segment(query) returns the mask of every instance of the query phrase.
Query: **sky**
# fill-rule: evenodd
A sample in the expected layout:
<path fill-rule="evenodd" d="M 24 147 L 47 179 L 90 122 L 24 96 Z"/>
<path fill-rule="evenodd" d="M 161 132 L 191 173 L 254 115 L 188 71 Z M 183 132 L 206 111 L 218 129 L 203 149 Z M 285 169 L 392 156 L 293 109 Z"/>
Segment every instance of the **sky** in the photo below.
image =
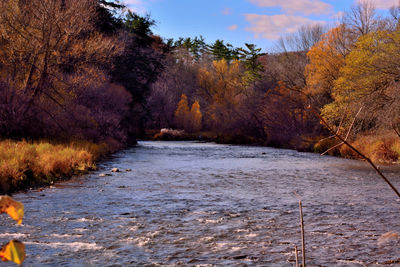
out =
<path fill-rule="evenodd" d="M 220 39 L 237 47 L 243 47 L 245 43 L 255 44 L 266 52 L 270 51 L 275 46 L 277 38 L 294 32 L 303 25 L 320 23 L 330 25 L 334 25 L 341 13 L 347 10 L 359 0 L 199 0 L 125 0 L 124 3 L 132 10 L 142 15 L 148 14 L 156 21 L 156 25 L 153 29 L 154 33 L 164 38 L 194 37 L 202 35 L 208 44 Z M 398 0 L 372 0 L 378 9 L 387 9 L 400 2 Z"/>

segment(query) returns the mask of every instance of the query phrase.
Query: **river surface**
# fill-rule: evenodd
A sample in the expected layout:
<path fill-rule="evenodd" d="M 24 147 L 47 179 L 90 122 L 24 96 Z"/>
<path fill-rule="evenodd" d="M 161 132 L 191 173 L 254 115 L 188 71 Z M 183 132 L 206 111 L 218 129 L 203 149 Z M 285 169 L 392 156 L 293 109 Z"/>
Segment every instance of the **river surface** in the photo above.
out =
<path fill-rule="evenodd" d="M 400 203 L 393 192 L 365 163 L 308 153 L 262 147 L 234 146 L 192 142 L 139 142 L 138 146 L 118 153 L 108 160 L 100 164 L 98 171 L 45 189 L 16 194 L 14 198 L 25 203 L 25 217 L 22 225 L 18 226 L 5 215 L 0 216 L 0 242 L 5 243 L 11 239 L 17 239 L 26 243 L 27 257 L 24 266 L 269 266 L 295 266 L 294 246 L 301 248 L 298 199 L 303 200 L 307 264 L 318 266 L 400 266 L 400 241 L 396 233 L 400 233 Z M 400 171 L 393 167 L 383 170 L 396 186 L 400 187 Z M 112 167 L 120 168 L 122 172 L 99 178 L 99 173 L 110 173 Z"/>

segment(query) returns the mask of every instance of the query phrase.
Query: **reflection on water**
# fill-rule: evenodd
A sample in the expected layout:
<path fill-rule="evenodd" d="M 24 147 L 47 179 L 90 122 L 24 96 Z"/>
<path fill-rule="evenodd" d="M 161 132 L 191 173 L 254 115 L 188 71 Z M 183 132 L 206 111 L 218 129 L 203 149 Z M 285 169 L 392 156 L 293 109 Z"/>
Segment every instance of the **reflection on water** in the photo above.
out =
<path fill-rule="evenodd" d="M 25 204 L 26 216 L 22 226 L 16 226 L 5 215 L 0 218 L 0 241 L 4 243 L 10 239 L 16 238 L 26 243 L 28 256 L 24 266 L 155 266 L 160 265 L 211 266 L 294 266 L 294 245 L 300 246 L 298 207 L 298 195 L 303 201 L 308 263 L 312 265 L 329 266 L 395 266 L 400 264 L 400 241 L 395 234 L 400 232 L 400 203 L 393 192 L 364 163 L 306 153 L 261 147 L 249 147 L 190 142 L 140 142 L 138 146 L 119 153 L 97 172 L 42 191 L 18 194 L 14 197 Z M 99 173 L 107 171 L 115 166 L 123 170 L 130 168 L 131 172 L 116 173 L 108 177 L 99 177 Z M 386 170 L 393 183 L 400 187 L 399 171 L 394 168 Z M 392 238 L 377 240 L 386 232 L 395 232 Z"/>

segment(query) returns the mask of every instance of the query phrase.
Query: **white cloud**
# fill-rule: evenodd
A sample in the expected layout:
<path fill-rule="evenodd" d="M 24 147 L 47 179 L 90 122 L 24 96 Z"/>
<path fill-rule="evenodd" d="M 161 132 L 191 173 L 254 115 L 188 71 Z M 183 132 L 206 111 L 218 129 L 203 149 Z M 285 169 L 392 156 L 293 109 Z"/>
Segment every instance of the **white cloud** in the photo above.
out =
<path fill-rule="evenodd" d="M 279 1 L 275 0 L 248 0 L 252 3 L 261 7 L 279 7 L 286 13 L 293 14 L 297 13 L 298 14 L 312 15 L 313 14 L 319 15 L 320 14 L 330 14 L 333 9 L 331 5 L 320 0 L 283 0 Z M 387 0 L 382 0 L 385 1 Z"/>
<path fill-rule="evenodd" d="M 229 25 L 228 30 L 233 31 L 237 30 L 238 29 L 238 25 L 234 24 L 230 26 Z"/>
<path fill-rule="evenodd" d="M 326 22 L 320 21 L 315 21 L 304 17 L 281 14 L 279 15 L 271 15 L 245 14 L 246 20 L 252 24 L 251 26 L 246 28 L 246 31 L 254 33 L 255 39 L 264 38 L 274 40 L 278 39 L 282 35 L 296 32 L 300 27 L 304 25 L 317 24 L 323 24 Z"/>
<path fill-rule="evenodd" d="M 388 9 L 392 7 L 393 6 L 395 6 L 399 5 L 399 1 L 397 0 L 372 0 L 372 2 L 375 6 L 376 8 L 381 9 Z M 355 2 L 361 2 L 366 0 L 359 0 Z"/>
<path fill-rule="evenodd" d="M 142 5 L 142 1 L 140 0 L 124 0 L 123 3 L 127 5 Z"/>
<path fill-rule="evenodd" d="M 226 9 L 222 10 L 222 14 L 225 15 L 230 15 L 232 13 L 232 9 L 228 8 L 224 8 Z"/>
<path fill-rule="evenodd" d="M 128 9 L 133 12 L 139 14 L 146 14 L 147 12 L 147 11 L 144 6 L 142 0 L 125 0 L 121 2 L 128 7 Z"/>

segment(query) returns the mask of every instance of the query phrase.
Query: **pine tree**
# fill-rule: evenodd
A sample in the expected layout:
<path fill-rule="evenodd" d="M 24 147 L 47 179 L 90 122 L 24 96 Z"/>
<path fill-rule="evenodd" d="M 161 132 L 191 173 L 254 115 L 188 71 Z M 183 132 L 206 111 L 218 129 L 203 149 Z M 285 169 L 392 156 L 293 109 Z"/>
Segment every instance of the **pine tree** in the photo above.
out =
<path fill-rule="evenodd" d="M 264 70 L 263 64 L 260 63 L 259 58 L 261 56 L 265 54 L 261 53 L 261 48 L 256 48 L 256 45 L 252 44 L 245 43 L 246 47 L 246 49 L 240 48 L 239 51 L 240 55 L 240 59 L 244 62 L 245 69 L 246 69 L 245 73 L 244 80 L 246 84 L 250 84 L 260 80 L 262 79 L 262 74 L 261 74 Z"/>

